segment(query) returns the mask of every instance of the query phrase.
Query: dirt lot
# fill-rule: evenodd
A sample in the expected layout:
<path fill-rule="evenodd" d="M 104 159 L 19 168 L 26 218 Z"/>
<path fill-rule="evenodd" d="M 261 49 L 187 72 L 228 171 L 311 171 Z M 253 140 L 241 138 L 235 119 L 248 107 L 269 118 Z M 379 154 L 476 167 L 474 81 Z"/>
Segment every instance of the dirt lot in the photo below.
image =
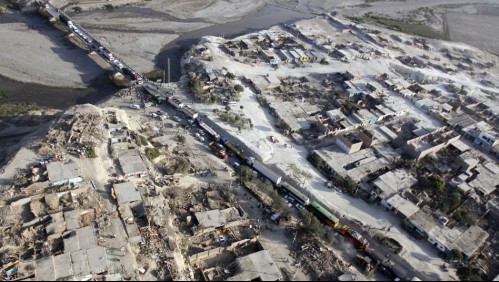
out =
<path fill-rule="evenodd" d="M 451 40 L 466 43 L 495 54 L 499 54 L 499 40 L 497 37 L 497 27 L 499 24 L 499 14 L 493 15 L 472 14 L 456 13 L 446 13 L 445 17 L 447 26 L 447 31 Z"/>

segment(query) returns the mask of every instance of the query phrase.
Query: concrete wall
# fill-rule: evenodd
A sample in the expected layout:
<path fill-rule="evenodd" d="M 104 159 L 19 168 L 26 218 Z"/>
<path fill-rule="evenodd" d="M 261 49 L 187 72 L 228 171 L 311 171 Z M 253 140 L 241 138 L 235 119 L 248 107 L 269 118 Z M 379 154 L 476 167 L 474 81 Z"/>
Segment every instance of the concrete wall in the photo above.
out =
<path fill-rule="evenodd" d="M 336 144 L 339 146 L 348 154 L 354 153 L 360 151 L 360 150 L 362 146 L 362 141 L 360 142 L 354 143 L 350 143 L 347 139 L 340 135 L 338 135 L 336 140 Z"/>
<path fill-rule="evenodd" d="M 258 238 L 254 238 L 250 239 L 247 239 L 239 241 L 233 243 L 229 246 L 225 247 L 220 247 L 204 251 L 193 255 L 189 257 L 189 261 L 191 264 L 199 262 L 201 260 L 207 259 L 214 256 L 218 255 L 225 251 L 232 252 L 241 246 L 252 243 L 256 243 L 258 242 Z M 259 244 L 258 244 L 261 249 L 263 249 L 263 247 Z"/>

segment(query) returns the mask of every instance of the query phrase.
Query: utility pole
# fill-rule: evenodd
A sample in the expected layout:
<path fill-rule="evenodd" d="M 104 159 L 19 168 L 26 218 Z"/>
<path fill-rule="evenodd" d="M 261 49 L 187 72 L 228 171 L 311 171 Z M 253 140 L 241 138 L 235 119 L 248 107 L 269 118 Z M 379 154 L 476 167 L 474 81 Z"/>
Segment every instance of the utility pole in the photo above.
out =
<path fill-rule="evenodd" d="M 167 65 L 168 69 L 168 83 L 170 83 L 170 58 L 168 58 L 168 67 Z"/>
<path fill-rule="evenodd" d="M 165 83 L 166 81 L 166 70 L 163 70 L 163 77 L 162 82 Z"/>

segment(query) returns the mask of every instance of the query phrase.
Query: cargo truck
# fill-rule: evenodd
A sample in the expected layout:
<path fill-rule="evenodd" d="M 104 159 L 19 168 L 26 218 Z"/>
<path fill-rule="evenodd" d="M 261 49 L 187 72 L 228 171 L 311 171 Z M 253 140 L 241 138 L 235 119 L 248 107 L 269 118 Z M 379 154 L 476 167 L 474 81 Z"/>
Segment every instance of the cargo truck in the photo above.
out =
<path fill-rule="evenodd" d="M 282 177 L 278 174 L 265 167 L 264 165 L 259 162 L 254 158 L 250 157 L 247 161 L 250 166 L 262 174 L 270 180 L 277 186 L 279 185 L 282 179 Z"/>
<path fill-rule="evenodd" d="M 211 142 L 209 145 L 210 149 L 218 156 L 223 159 L 227 159 L 228 157 L 227 153 L 226 153 L 225 149 L 222 145 L 215 142 Z"/>
<path fill-rule="evenodd" d="M 341 234 L 352 241 L 356 248 L 360 249 L 367 250 L 369 243 L 361 234 L 345 225 L 343 225 L 339 231 L 340 235 Z"/>

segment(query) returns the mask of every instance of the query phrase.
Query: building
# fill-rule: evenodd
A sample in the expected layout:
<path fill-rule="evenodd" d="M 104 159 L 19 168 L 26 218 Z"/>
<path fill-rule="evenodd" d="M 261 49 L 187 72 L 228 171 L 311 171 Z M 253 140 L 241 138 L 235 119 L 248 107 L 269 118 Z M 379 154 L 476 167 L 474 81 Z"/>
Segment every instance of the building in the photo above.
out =
<path fill-rule="evenodd" d="M 276 101 L 270 102 L 269 100 L 269 107 L 284 123 L 288 125 L 291 133 L 300 131 L 310 129 L 311 125 L 314 124 L 316 119 L 312 116 L 314 116 L 322 110 L 316 105 L 307 102 L 289 101 Z"/>
<path fill-rule="evenodd" d="M 126 182 L 122 183 L 118 183 L 113 185 L 114 191 L 117 199 L 118 205 L 128 204 L 138 202 L 142 202 L 142 199 L 140 194 L 136 189 L 133 183 L 129 182 Z"/>
<path fill-rule="evenodd" d="M 47 168 L 49 183 L 49 187 L 59 186 L 69 184 L 75 184 L 83 181 L 80 174 L 77 164 L 73 162 L 63 163 L 59 161 L 54 162 L 47 163 Z"/>
<path fill-rule="evenodd" d="M 247 224 L 249 224 L 249 219 L 245 219 L 238 209 L 233 207 L 222 210 L 216 209 L 203 212 L 195 212 L 195 218 L 198 224 L 197 227 L 193 228 L 193 232 L 196 234 L 201 234 L 211 232 L 218 230 L 226 229 Z"/>
<path fill-rule="evenodd" d="M 490 162 L 485 164 L 479 164 L 475 169 L 478 173 L 475 178 L 467 183 L 472 187 L 482 196 L 486 196 L 490 194 L 496 190 L 499 183 L 499 167 L 494 163 Z"/>
<path fill-rule="evenodd" d="M 411 157 L 419 160 L 423 158 L 427 155 L 431 153 L 435 153 L 451 144 L 455 141 L 459 140 L 460 136 L 454 131 L 446 127 L 442 127 L 432 132 L 428 133 L 416 138 L 407 141 L 407 143 L 405 147 L 406 151 Z"/>
<path fill-rule="evenodd" d="M 279 281 L 283 279 L 283 276 L 279 268 L 273 259 L 268 250 L 264 250 L 239 258 L 228 267 L 234 269 L 235 275 L 229 278 L 228 281 Z"/>
<path fill-rule="evenodd" d="M 403 219 L 411 217 L 414 214 L 418 211 L 419 211 L 419 207 L 411 201 L 405 198 L 400 194 L 395 194 L 387 200 L 384 204 L 385 207 L 391 211 L 398 215 Z"/>
<path fill-rule="evenodd" d="M 371 124 L 375 124 L 379 119 L 379 116 L 366 109 L 362 109 L 358 111 L 354 113 L 353 112 L 353 117 L 357 120 L 363 125 Z"/>
<path fill-rule="evenodd" d="M 374 188 L 373 189 L 372 194 L 377 196 L 378 200 L 381 200 L 385 206 L 390 207 L 386 203 L 387 199 L 388 199 L 402 191 L 410 188 L 417 184 L 418 180 L 407 171 L 403 169 L 396 169 L 398 170 L 388 172 L 379 176 L 373 183 Z"/>
<path fill-rule="evenodd" d="M 147 169 L 145 166 L 138 150 L 134 149 L 129 149 L 121 152 L 119 154 L 118 160 L 122 169 L 124 176 L 139 176 L 146 173 Z"/>
<path fill-rule="evenodd" d="M 338 175 L 343 178 L 350 177 L 353 181 L 358 182 L 369 179 L 369 174 L 391 167 L 391 163 L 400 158 L 400 154 L 388 145 L 382 144 L 377 144 L 372 147 L 361 150 L 351 154 L 346 154 L 343 149 L 336 145 L 313 151 L 312 156 L 316 158 L 318 167 L 330 175 Z"/>
<path fill-rule="evenodd" d="M 336 138 L 336 144 L 341 148 L 348 154 L 354 153 L 360 151 L 361 148 L 363 143 L 361 139 L 356 136 L 358 135 L 351 133 L 343 135 L 337 135 Z"/>
<path fill-rule="evenodd" d="M 479 163 L 480 162 L 477 156 L 476 156 L 469 151 L 466 151 L 458 156 L 455 161 L 453 165 L 456 170 L 468 173 L 470 173 L 472 169 L 474 169 Z"/>
<path fill-rule="evenodd" d="M 456 249 L 462 252 L 465 258 L 469 258 L 473 257 L 478 249 L 485 243 L 489 236 L 487 232 L 477 226 L 471 226 L 464 232 L 451 244 L 450 249 Z"/>
<path fill-rule="evenodd" d="M 295 49 L 297 48 L 293 49 L 298 55 L 298 60 L 302 62 L 306 62 L 310 61 L 310 57 L 309 56 L 305 54 L 305 52 L 300 49 Z"/>

